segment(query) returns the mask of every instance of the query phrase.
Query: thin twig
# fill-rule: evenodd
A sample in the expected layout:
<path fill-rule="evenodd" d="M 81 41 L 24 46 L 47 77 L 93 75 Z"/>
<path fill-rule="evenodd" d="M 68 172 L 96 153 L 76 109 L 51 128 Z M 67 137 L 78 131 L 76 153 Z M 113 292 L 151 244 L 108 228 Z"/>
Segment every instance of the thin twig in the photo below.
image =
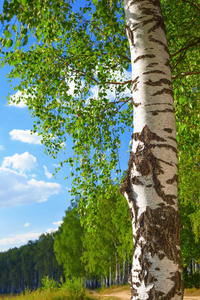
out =
<path fill-rule="evenodd" d="M 179 76 L 185 77 L 183 76 L 194 75 L 200 74 L 200 71 L 196 71 L 192 72 L 193 71 L 189 72 L 181 73 L 182 74 L 172 76 L 172 79 L 175 79 L 181 77 Z"/>
<path fill-rule="evenodd" d="M 192 5 L 198 10 L 200 11 L 200 8 L 193 2 L 188 1 L 184 0 L 181 1 L 188 3 Z"/>
<path fill-rule="evenodd" d="M 192 43 L 187 46 L 182 48 L 176 52 L 170 55 L 170 57 L 174 57 L 175 56 L 181 52 L 186 50 L 191 47 L 197 45 L 199 42 L 200 44 L 200 38 L 197 38 L 197 41 L 194 43 Z"/>

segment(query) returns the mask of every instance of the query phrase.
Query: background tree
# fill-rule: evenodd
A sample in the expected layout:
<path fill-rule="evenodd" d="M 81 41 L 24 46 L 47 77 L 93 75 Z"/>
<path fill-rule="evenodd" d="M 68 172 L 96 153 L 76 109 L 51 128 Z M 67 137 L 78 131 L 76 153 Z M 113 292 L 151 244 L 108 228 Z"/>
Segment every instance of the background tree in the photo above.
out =
<path fill-rule="evenodd" d="M 43 234 L 40 236 L 35 249 L 35 260 L 36 264 L 35 267 L 39 274 L 39 280 L 43 279 L 44 277 L 49 276 L 49 278 L 53 278 L 55 280 L 59 280 L 60 276 L 59 268 L 55 255 L 53 248 L 54 242 L 54 234 L 46 233 L 48 234 Z"/>
<path fill-rule="evenodd" d="M 29 240 L 28 244 L 22 247 L 21 248 L 21 256 L 22 264 L 21 268 L 24 276 L 24 287 L 28 287 L 31 289 L 38 286 L 38 273 L 35 267 L 36 263 L 34 258 L 35 256 L 36 244 L 37 246 L 36 242 L 30 241 Z"/>
<path fill-rule="evenodd" d="M 99 275 L 99 279 L 102 275 L 104 279 L 104 284 L 109 281 L 109 285 L 113 282 L 117 284 L 121 283 L 119 279 L 122 277 L 123 266 L 123 262 L 126 262 L 127 266 L 125 271 L 128 273 L 128 261 L 131 258 L 133 249 L 132 246 L 132 234 L 129 216 L 129 210 L 126 201 L 119 192 L 119 187 L 111 184 L 102 188 L 98 187 L 97 190 L 98 198 L 96 210 L 91 204 L 87 211 L 92 217 L 92 228 L 90 228 L 86 222 L 83 222 L 84 228 L 83 247 L 84 245 L 83 259 L 86 270 L 88 270 L 89 277 Z M 120 270 L 120 265 L 121 267 L 121 273 Z"/>
<path fill-rule="evenodd" d="M 81 257 L 83 253 L 83 247 L 82 243 L 83 233 L 83 229 L 80 223 L 78 211 L 76 207 L 72 208 L 68 208 L 63 219 L 63 222 L 59 230 L 56 234 L 54 244 L 54 249 L 57 261 L 61 265 L 63 265 L 64 273 L 66 278 L 76 277 L 80 277 L 84 276 L 84 266 L 81 261 Z"/>
<path fill-rule="evenodd" d="M 30 290 L 36 289 L 40 286 L 41 282 L 40 281 L 47 276 L 54 280 L 59 281 L 63 274 L 62 269 L 57 263 L 53 249 L 54 233 L 50 234 L 43 235 L 36 241 L 29 241 L 28 244 L 24 245 L 19 248 L 14 248 L 9 250 L 5 252 L 0 253 L 0 293 L 19 293 L 23 291 L 27 288 L 32 289 Z"/>

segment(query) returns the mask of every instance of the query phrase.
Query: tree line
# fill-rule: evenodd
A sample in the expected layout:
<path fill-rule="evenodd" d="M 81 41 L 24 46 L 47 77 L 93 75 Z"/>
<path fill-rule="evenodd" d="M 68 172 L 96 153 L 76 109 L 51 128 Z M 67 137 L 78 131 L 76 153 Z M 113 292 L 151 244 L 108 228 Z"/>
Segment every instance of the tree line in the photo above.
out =
<path fill-rule="evenodd" d="M 8 251 L 0 253 L 0 293 L 4 294 L 7 293 L 18 293 L 22 291 L 26 288 L 35 289 L 39 287 L 42 279 L 47 275 L 55 280 L 59 280 L 60 276 L 62 276 L 63 272 L 62 266 L 59 265 L 56 259 L 55 254 L 53 250 L 54 238 L 55 237 L 53 233 L 49 234 L 42 234 L 37 241 L 30 241 L 25 245 L 18 248 L 9 249 Z"/>
<path fill-rule="evenodd" d="M 66 211 L 62 223 L 57 232 L 42 234 L 38 240 L 29 242 L 19 248 L 14 248 L 0 254 L 0 293 L 18 293 L 28 288 L 32 290 L 36 289 L 41 286 L 42 280 L 47 276 L 57 282 L 71 278 L 83 277 L 88 288 L 95 288 L 102 285 L 107 286 L 115 284 L 124 284 L 128 283 L 132 261 L 131 260 L 133 250 L 132 245 L 132 232 L 130 224 L 129 209 L 126 200 L 119 192 L 118 186 L 112 184 L 103 189 L 99 187 L 96 191 L 98 199 L 97 203 L 97 207 L 95 211 L 88 198 L 88 214 L 93 219 L 88 221 L 88 226 L 86 221 L 81 223 L 80 218 L 80 210 L 78 210 L 78 201 L 74 202 Z M 192 229 L 191 221 L 187 212 L 188 217 L 184 216 L 182 219 L 181 237 L 182 241 L 182 260 L 184 268 L 184 278 L 185 286 L 190 287 L 200 287 L 200 282 L 199 267 L 198 263 L 200 260 L 200 241 L 196 239 Z M 181 204 L 181 211 L 184 209 Z M 88 216 L 84 216 L 86 220 Z"/>
<path fill-rule="evenodd" d="M 37 241 L 29 241 L 26 245 L 0 253 L 0 293 L 18 293 L 28 288 L 32 290 L 38 288 L 41 284 L 43 279 L 47 276 L 58 282 L 62 279 L 80 277 L 85 278 L 88 288 L 95 288 L 102 284 L 106 286 L 113 284 L 127 283 L 131 266 L 132 246 L 132 235 L 129 214 L 129 210 L 126 201 L 123 196 L 119 194 L 118 187 L 112 185 L 107 188 L 107 192 L 103 191 L 99 192 L 98 201 L 98 209 L 96 209 L 92 227 L 88 228 L 80 222 L 80 216 L 78 212 L 77 203 L 75 203 L 66 210 L 62 225 L 57 232 L 42 234 Z"/>

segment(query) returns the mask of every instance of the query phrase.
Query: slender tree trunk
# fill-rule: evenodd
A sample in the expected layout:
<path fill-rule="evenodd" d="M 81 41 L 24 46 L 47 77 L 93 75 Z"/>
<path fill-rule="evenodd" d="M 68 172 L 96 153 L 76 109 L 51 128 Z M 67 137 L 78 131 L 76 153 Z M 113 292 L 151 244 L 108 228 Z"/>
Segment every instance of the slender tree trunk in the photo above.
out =
<path fill-rule="evenodd" d="M 126 261 L 124 257 L 123 262 L 123 269 L 122 282 L 124 285 L 126 282 L 126 277 L 125 279 L 126 275 Z M 126 256 L 126 255 L 125 254 L 125 256 Z"/>
<path fill-rule="evenodd" d="M 116 250 L 115 253 L 115 264 L 116 268 L 115 279 L 115 284 L 118 285 L 119 285 L 119 269 L 118 258 L 118 254 Z"/>
<path fill-rule="evenodd" d="M 177 148 L 173 99 L 173 92 L 171 82 L 171 72 L 165 28 L 159 0 L 124 0 L 126 20 L 127 24 L 126 29 L 130 45 L 132 66 L 134 117 L 134 125 L 133 142 L 127 177 L 121 187 L 121 191 L 127 199 L 129 205 L 133 231 L 134 249 L 132 271 L 130 277 L 131 281 L 132 299 L 136 300 L 155 299 L 183 299 L 181 255 L 179 233 L 180 229 L 177 196 Z"/>
<path fill-rule="evenodd" d="M 106 275 L 105 283 L 105 287 L 108 288 L 108 277 Z"/>
<path fill-rule="evenodd" d="M 110 265 L 109 272 L 109 286 L 113 285 L 112 284 L 112 269 Z"/>
<path fill-rule="evenodd" d="M 121 284 L 121 268 L 120 264 L 118 264 L 118 268 L 119 272 L 118 270 L 119 274 L 119 284 Z"/>
<path fill-rule="evenodd" d="M 128 256 L 127 267 L 127 284 L 129 282 L 130 272 L 130 259 Z"/>

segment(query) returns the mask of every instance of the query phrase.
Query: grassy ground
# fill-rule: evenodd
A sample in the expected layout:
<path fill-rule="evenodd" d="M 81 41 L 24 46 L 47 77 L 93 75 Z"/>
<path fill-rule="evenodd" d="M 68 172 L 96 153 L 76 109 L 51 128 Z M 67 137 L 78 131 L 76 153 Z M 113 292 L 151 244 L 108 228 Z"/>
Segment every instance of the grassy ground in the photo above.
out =
<path fill-rule="evenodd" d="M 187 296 L 200 296 L 200 289 L 197 289 L 193 288 L 191 289 L 185 289 L 184 295 Z"/>
<path fill-rule="evenodd" d="M 94 296 L 90 291 L 86 291 L 86 294 L 84 298 L 73 298 L 65 291 L 66 292 L 60 290 L 56 291 L 41 291 L 43 292 L 36 291 L 29 294 L 22 295 L 24 294 L 16 295 L 0 295 L 0 300 L 43 300 L 86 300 L 97 300 L 99 297 Z"/>
<path fill-rule="evenodd" d="M 56 290 L 46 291 L 39 291 L 39 290 L 32 292 L 28 292 L 28 290 L 24 296 L 23 294 L 17 295 L 0 295 L 0 300 L 54 300 L 105 300 L 103 299 L 110 300 L 117 300 L 120 298 L 114 297 L 113 298 L 112 293 L 118 293 L 122 292 L 129 291 L 130 287 L 128 286 L 122 286 L 118 287 L 114 286 L 107 289 L 98 289 L 93 291 L 89 290 L 87 290 L 85 295 L 83 299 L 81 296 L 81 298 L 77 295 L 74 297 L 71 296 L 66 289 L 62 289 L 62 288 Z M 200 296 L 200 290 L 194 289 L 186 289 L 185 292 L 185 296 Z M 106 296 L 104 299 L 104 295 L 110 295 L 110 297 Z"/>

